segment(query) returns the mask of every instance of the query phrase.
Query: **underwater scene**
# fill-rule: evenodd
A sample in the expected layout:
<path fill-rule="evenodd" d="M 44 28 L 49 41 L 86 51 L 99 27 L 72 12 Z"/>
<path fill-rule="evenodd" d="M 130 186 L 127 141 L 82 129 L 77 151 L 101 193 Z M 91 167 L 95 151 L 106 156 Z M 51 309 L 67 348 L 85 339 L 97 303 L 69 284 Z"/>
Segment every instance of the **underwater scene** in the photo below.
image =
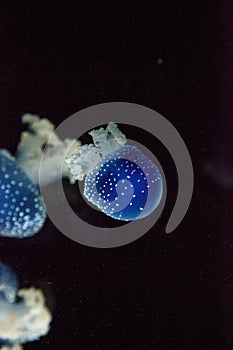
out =
<path fill-rule="evenodd" d="M 90 1 L 44 2 L 0 3 L 0 93 L 0 350 L 79 350 L 195 350 L 232 349 L 233 301 L 232 230 L 233 158 L 230 84 L 231 75 L 230 44 L 231 6 L 223 1 L 220 9 L 216 1 L 198 2 L 160 3 L 152 1 L 98 2 Z"/>

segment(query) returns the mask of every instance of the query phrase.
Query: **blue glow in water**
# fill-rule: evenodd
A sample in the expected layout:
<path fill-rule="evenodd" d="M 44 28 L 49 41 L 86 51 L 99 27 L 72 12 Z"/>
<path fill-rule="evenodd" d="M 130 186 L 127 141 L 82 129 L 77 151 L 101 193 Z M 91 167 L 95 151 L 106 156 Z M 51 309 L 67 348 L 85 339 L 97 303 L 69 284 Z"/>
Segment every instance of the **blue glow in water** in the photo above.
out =
<path fill-rule="evenodd" d="M 13 302 L 15 299 L 18 288 L 18 281 L 13 271 L 8 267 L 0 262 L 0 298 L 6 299 L 9 302 Z"/>
<path fill-rule="evenodd" d="M 46 215 L 41 198 L 36 186 L 31 181 L 21 168 L 12 160 L 0 153 L 0 236 L 24 238 L 36 234 L 42 227 L 46 217 Z"/>
<path fill-rule="evenodd" d="M 85 197 L 107 215 L 120 220 L 127 221 L 136 220 L 150 215 L 156 208 L 159 204 L 161 199 L 163 190 L 162 179 L 160 172 L 156 165 L 139 150 L 135 147 L 127 145 L 122 147 L 118 150 L 113 152 L 109 155 L 103 157 L 101 161 L 93 171 L 86 176 L 85 182 L 84 193 Z"/>

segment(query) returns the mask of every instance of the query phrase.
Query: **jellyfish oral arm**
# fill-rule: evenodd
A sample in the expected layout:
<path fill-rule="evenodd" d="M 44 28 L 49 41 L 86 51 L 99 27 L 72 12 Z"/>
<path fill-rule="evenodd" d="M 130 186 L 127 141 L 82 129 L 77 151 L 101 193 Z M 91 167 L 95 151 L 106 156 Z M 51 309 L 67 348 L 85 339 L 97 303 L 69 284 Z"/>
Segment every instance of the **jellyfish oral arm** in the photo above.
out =
<path fill-rule="evenodd" d="M 33 287 L 18 290 L 18 282 L 13 270 L 0 262 L 0 342 L 2 344 L 1 350 L 17 350 L 22 349 L 21 344 L 37 340 L 42 336 L 46 335 L 50 328 L 50 323 L 52 319 L 51 313 L 45 304 L 45 298 L 42 291 Z"/>
<path fill-rule="evenodd" d="M 37 340 L 42 336 L 48 333 L 51 320 L 51 315 L 45 304 L 44 294 L 38 289 L 31 288 L 27 289 L 20 289 L 18 292 L 18 296 L 22 301 L 15 303 L 9 303 L 2 299 L 0 301 L 0 307 L 1 311 L 0 316 L 0 337 L 2 341 L 14 344 L 15 343 L 21 344 L 32 341 Z"/>
<path fill-rule="evenodd" d="M 74 181 L 78 180 L 82 181 L 88 173 L 89 174 L 101 161 L 102 157 L 108 155 L 124 146 L 126 142 L 126 136 L 121 132 L 116 124 L 111 121 L 106 128 L 107 129 L 102 128 L 89 132 L 93 140 L 93 144 L 85 145 L 79 147 L 74 154 L 67 156 L 65 161 L 68 167 L 68 169 Z"/>
<path fill-rule="evenodd" d="M 58 137 L 54 131 L 54 126 L 47 118 L 39 118 L 38 116 L 30 114 L 24 114 L 22 118 L 22 122 L 28 125 L 28 131 L 23 132 L 17 149 L 16 158 L 17 163 L 25 172 L 34 184 L 44 186 L 62 177 L 68 177 L 72 181 L 73 179 L 66 164 L 64 164 L 64 159 L 68 151 L 80 147 L 80 142 L 70 138 L 62 140 Z M 64 165 L 61 173 L 60 166 L 61 162 Z M 42 159 L 42 154 L 43 156 L 43 162 Z"/>
<path fill-rule="evenodd" d="M 112 122 L 110 122 L 106 128 L 106 129 L 102 128 L 95 130 L 94 130 L 89 133 L 92 137 L 94 145 L 98 149 L 102 156 L 110 153 L 118 149 L 126 144 L 126 136 L 121 132 L 116 124 Z"/>

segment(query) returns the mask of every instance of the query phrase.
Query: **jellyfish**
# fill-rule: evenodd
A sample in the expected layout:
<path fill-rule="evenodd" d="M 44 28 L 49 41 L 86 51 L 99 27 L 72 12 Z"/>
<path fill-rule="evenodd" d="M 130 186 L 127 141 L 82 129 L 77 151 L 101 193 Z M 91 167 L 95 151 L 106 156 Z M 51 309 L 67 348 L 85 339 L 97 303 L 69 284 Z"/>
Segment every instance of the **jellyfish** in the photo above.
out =
<path fill-rule="evenodd" d="M 12 269 L 0 262 L 0 336 L 1 350 L 18 350 L 23 349 L 22 344 L 36 340 L 47 334 L 50 328 L 50 324 L 52 319 L 51 313 L 45 304 L 45 298 L 42 291 L 33 287 L 29 288 L 18 289 L 18 281 Z"/>
<path fill-rule="evenodd" d="M 0 228 L 1 236 L 22 237 L 26 237 L 36 234 L 43 224 L 45 219 L 45 210 L 37 188 L 30 180 L 26 174 L 17 164 L 14 160 L 7 156 L 7 152 L 0 152 L 0 162 L 1 166 L 0 177 L 0 196 L 1 200 L 0 205 Z"/>
<path fill-rule="evenodd" d="M 161 173 L 158 167 L 145 155 L 136 147 L 126 144 L 126 138 L 115 123 L 110 122 L 106 129 L 102 128 L 89 132 L 93 140 L 93 144 L 79 146 L 74 154 L 66 157 L 66 162 L 74 180 L 85 180 L 84 187 L 84 195 L 89 201 L 100 209 L 105 214 L 117 220 L 128 221 L 136 220 L 144 218 L 151 214 L 158 206 L 162 197 L 163 185 Z"/>
<path fill-rule="evenodd" d="M 85 180 L 84 193 L 85 197 L 107 215 L 119 220 L 127 221 L 141 219 L 151 214 L 158 206 L 162 197 L 163 187 L 161 173 L 156 165 L 136 147 L 126 144 L 126 138 L 115 123 L 110 122 L 106 129 L 102 128 L 90 132 L 94 143 L 87 145 L 82 145 L 80 141 L 72 138 L 60 139 L 54 131 L 54 125 L 47 119 L 26 113 L 22 118 L 23 123 L 28 124 L 28 130 L 22 133 L 15 158 L 6 150 L 0 150 L 0 236 L 23 238 L 31 236 L 40 231 L 46 219 L 46 213 L 45 206 L 38 190 L 38 184 L 43 187 L 63 177 L 67 177 L 72 185 L 77 180 Z"/>
<path fill-rule="evenodd" d="M 23 238 L 35 235 L 42 227 L 46 218 L 46 213 L 44 204 L 38 189 L 39 181 L 39 172 L 40 174 L 40 185 L 45 186 L 61 177 L 65 177 L 72 178 L 65 163 L 61 175 L 61 169 L 59 168 L 60 160 L 64 158 L 71 146 L 79 144 L 79 141 L 71 139 L 60 140 L 58 136 L 54 133 L 54 125 L 47 119 L 36 116 L 37 115 L 25 114 L 22 118 L 22 122 L 29 125 L 28 130 L 22 133 L 15 157 L 10 154 L 6 149 L 0 149 L 0 236 L 6 237 Z M 49 141 L 48 147 L 44 149 L 45 144 Z M 43 163 L 40 162 L 43 154 Z"/>

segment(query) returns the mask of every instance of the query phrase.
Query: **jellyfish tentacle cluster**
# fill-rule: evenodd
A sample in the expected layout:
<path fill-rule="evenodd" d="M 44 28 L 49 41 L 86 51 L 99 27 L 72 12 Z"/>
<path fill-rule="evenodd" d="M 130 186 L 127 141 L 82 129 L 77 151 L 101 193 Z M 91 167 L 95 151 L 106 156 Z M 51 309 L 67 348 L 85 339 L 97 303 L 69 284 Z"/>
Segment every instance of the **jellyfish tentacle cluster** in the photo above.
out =
<path fill-rule="evenodd" d="M 85 180 L 84 191 L 84 196 L 91 202 L 107 215 L 116 219 L 124 221 L 128 221 L 140 219 L 149 215 L 156 209 L 160 202 L 163 190 L 162 176 L 157 166 L 136 147 L 126 144 L 127 141 L 125 135 L 120 131 L 115 123 L 111 122 L 106 129 L 102 128 L 90 132 L 93 139 L 93 144 L 85 145 L 79 147 L 76 153 L 66 158 L 66 162 L 75 181 L 76 180 Z"/>
<path fill-rule="evenodd" d="M 75 151 L 72 155 L 72 150 L 70 150 L 70 157 L 67 153 L 65 161 L 68 167 L 71 176 L 71 180 L 75 181 L 78 180 L 84 180 L 85 176 L 91 172 L 94 168 L 100 164 L 102 159 L 103 155 L 111 153 L 111 152 L 120 148 L 125 145 L 126 141 L 125 135 L 120 131 L 118 127 L 115 123 L 111 122 L 108 125 L 106 129 L 102 128 L 89 132 L 93 140 L 93 144 L 83 145 L 80 144 L 76 149 L 73 150 Z"/>
<path fill-rule="evenodd" d="M 54 131 L 54 125 L 46 118 L 41 118 L 38 116 L 30 114 L 24 114 L 22 118 L 23 123 L 28 125 L 28 130 L 22 133 L 21 136 L 16 155 L 16 162 L 27 174 L 33 183 L 39 185 L 44 186 L 57 180 L 62 177 L 68 177 L 72 182 L 73 178 L 68 170 L 68 168 L 64 162 L 64 159 L 68 151 L 79 146 L 80 142 L 68 137 L 62 141 Z M 62 172 L 59 166 L 62 162 L 63 165 Z M 43 163 L 42 160 L 42 154 L 43 156 Z"/>
<path fill-rule="evenodd" d="M 13 271 L 4 264 L 0 263 L 0 342 L 2 345 L 1 350 L 17 350 L 22 349 L 21 344 L 37 340 L 48 333 L 50 327 L 50 323 L 52 319 L 51 313 L 45 304 L 45 299 L 41 290 L 33 287 L 26 289 L 18 289 L 18 281 Z"/>

